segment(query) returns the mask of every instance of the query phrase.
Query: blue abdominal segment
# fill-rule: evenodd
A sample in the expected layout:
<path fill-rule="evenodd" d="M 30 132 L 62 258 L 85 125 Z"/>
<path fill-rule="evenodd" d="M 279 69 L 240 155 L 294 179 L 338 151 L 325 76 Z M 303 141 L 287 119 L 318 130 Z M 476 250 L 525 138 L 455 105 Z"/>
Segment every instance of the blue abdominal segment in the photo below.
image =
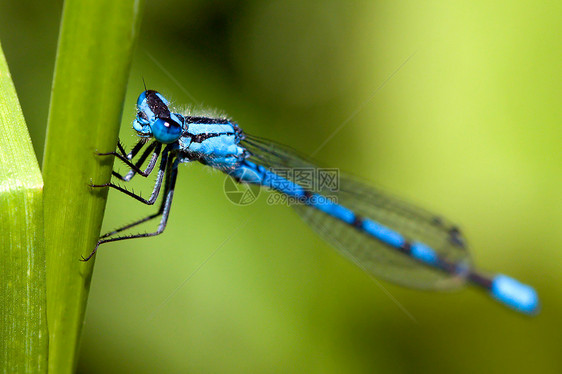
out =
<path fill-rule="evenodd" d="M 491 295 L 497 300 L 523 313 L 530 314 L 534 314 L 538 312 L 540 306 L 537 293 L 533 288 L 518 281 L 508 276 L 501 274 L 497 274 L 492 280 L 492 285 L 490 291 Z"/>
<path fill-rule="evenodd" d="M 364 232 L 385 243 L 391 246 L 398 248 L 402 248 L 406 242 L 404 238 L 399 234 L 388 228 L 376 222 L 372 221 L 368 219 L 363 219 L 363 223 L 361 227 Z"/>
<path fill-rule="evenodd" d="M 272 172 L 264 167 L 256 164 L 249 161 L 245 160 L 235 169 L 229 172 L 229 175 L 242 183 L 258 184 L 265 187 L 276 190 L 290 197 L 298 199 L 306 199 L 306 192 L 304 188 L 289 180 Z"/>
<path fill-rule="evenodd" d="M 434 266 L 439 264 L 439 258 L 437 254 L 433 249 L 422 243 L 416 242 L 413 242 L 410 249 L 412 257 L 413 257 L 425 263 L 430 265 L 434 265 Z"/>

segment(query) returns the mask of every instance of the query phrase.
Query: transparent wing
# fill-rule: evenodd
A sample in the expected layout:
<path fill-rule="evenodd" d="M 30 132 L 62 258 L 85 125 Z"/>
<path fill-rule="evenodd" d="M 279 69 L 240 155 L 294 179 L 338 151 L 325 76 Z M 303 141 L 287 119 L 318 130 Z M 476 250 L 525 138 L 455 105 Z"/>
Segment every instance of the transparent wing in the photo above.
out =
<path fill-rule="evenodd" d="M 444 259 L 451 263 L 462 264 L 469 268 L 471 264 L 470 257 L 461 234 L 457 227 L 444 219 L 389 195 L 364 183 L 340 174 L 339 185 L 336 191 L 319 188 L 311 191 L 335 198 L 338 203 L 352 210 L 357 214 L 377 222 L 403 235 L 407 240 L 421 242 L 431 247 Z M 368 273 L 405 286 L 422 289 L 441 289 L 458 287 L 465 282 L 459 274 L 451 274 L 423 264 L 394 248 L 327 214 L 304 204 L 294 204 L 293 206 L 299 214 L 318 234 Z M 242 142 L 251 155 L 249 160 L 270 169 L 298 169 L 317 168 L 316 164 L 306 159 L 290 148 L 261 138 L 249 136 Z M 297 184 L 299 182 L 289 173 L 287 177 Z M 321 185 L 321 181 L 317 180 L 315 186 Z M 314 177 L 319 178 L 318 172 Z"/>

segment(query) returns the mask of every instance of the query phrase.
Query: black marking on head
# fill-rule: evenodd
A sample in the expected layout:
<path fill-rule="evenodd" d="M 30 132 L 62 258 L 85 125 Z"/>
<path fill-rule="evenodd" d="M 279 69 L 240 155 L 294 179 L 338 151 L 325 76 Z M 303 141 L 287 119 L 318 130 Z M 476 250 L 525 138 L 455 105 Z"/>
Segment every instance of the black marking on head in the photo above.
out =
<path fill-rule="evenodd" d="M 163 118 L 170 118 L 170 111 L 167 105 L 161 100 L 156 91 L 152 90 L 146 90 L 146 99 L 148 107 L 150 108 L 156 117 Z"/>

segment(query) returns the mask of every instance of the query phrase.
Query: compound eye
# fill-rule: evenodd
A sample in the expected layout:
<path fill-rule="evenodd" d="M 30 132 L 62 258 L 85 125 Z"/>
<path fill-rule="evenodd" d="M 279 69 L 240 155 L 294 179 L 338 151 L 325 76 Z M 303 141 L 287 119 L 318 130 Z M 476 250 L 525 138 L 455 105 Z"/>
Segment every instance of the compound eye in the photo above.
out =
<path fill-rule="evenodd" d="M 137 100 L 137 108 L 141 108 L 143 105 L 147 105 L 145 104 L 147 96 L 147 91 L 143 91 L 139 96 Z"/>
<path fill-rule="evenodd" d="M 159 142 L 166 144 L 175 142 L 181 137 L 182 131 L 182 126 L 175 121 L 169 118 L 157 118 L 151 126 L 152 130 L 152 134 L 155 139 Z"/>

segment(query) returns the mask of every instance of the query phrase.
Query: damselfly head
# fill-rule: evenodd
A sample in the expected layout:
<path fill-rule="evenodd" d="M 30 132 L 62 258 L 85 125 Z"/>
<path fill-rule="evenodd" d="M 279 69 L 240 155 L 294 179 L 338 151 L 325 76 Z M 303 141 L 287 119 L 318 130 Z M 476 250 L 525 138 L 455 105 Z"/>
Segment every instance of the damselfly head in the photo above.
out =
<path fill-rule="evenodd" d="M 184 123 L 183 117 L 171 112 L 168 107 L 169 102 L 158 92 L 151 90 L 146 90 L 139 95 L 137 102 L 137 108 L 138 112 L 133 124 L 133 128 L 138 132 L 139 136 L 147 138 L 154 137 L 156 141 L 166 144 L 172 143 L 176 141 L 181 137 Z"/>

